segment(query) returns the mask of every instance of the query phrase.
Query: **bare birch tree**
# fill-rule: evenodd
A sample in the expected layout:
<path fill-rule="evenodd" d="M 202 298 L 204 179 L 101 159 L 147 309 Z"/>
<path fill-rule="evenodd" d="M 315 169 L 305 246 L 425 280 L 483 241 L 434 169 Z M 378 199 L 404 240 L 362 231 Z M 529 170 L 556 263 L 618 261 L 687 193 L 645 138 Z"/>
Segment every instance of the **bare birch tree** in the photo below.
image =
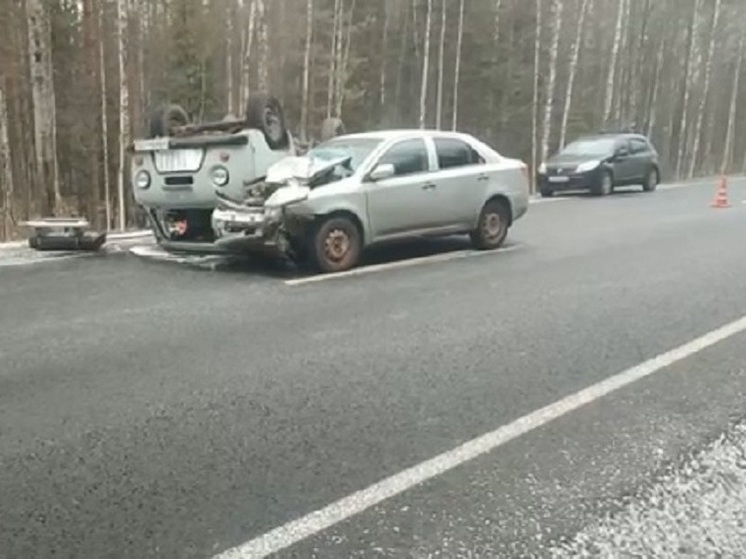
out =
<path fill-rule="evenodd" d="M 701 0 L 694 0 L 692 15 L 688 32 L 688 39 L 689 43 L 687 51 L 685 70 L 683 81 L 682 102 L 679 122 L 680 122 L 678 137 L 678 148 L 675 171 L 677 177 L 680 177 L 682 173 L 683 160 L 686 153 L 688 124 L 689 101 L 691 96 L 691 89 L 693 69 L 698 45 L 696 34 L 699 21 L 699 16 Z"/>
<path fill-rule="evenodd" d="M 455 65 L 454 72 L 452 122 L 451 126 L 452 130 L 456 130 L 458 124 L 459 94 L 462 51 L 464 24 L 465 0 L 460 0 L 459 11 Z"/>
<path fill-rule="evenodd" d="M 254 0 L 256 3 L 256 11 L 259 21 L 258 46 L 258 69 L 257 73 L 258 79 L 258 88 L 262 91 L 266 92 L 269 87 L 269 50 L 268 27 L 268 19 L 264 0 Z"/>
<path fill-rule="evenodd" d="M 108 134 L 109 132 L 108 117 L 107 90 L 107 76 L 105 60 L 105 42 L 100 32 L 98 37 L 99 45 L 99 65 L 101 125 L 100 131 L 102 142 L 102 162 L 106 228 L 107 232 L 113 226 L 112 217 L 109 142 Z M 99 32 L 102 28 L 103 24 L 103 7 L 99 1 L 98 4 Z"/>
<path fill-rule="evenodd" d="M 60 189 L 57 150 L 56 102 L 51 52 L 51 30 L 48 11 L 43 0 L 26 0 L 26 9 L 28 36 L 29 62 L 34 118 L 35 147 L 39 197 L 38 202 L 42 204 L 41 211 L 46 211 L 48 190 L 52 188 L 54 212 L 62 210 L 62 198 Z"/>
<path fill-rule="evenodd" d="M 305 43 L 303 63 L 303 75 L 302 88 L 301 111 L 300 134 L 301 139 L 304 143 L 308 141 L 308 120 L 309 98 L 310 73 L 311 61 L 311 52 L 313 37 L 313 29 L 314 7 L 313 0 L 307 0 L 306 5 L 306 18 Z"/>
<path fill-rule="evenodd" d="M 126 216 L 125 185 L 127 169 L 126 164 L 126 147 L 129 143 L 130 127 L 129 102 L 129 88 L 127 72 L 128 43 L 127 39 L 128 33 L 128 0 L 117 0 L 118 57 L 119 67 L 119 100 L 120 104 L 119 111 L 120 132 L 119 143 L 119 164 L 117 180 L 118 215 L 118 228 L 123 231 L 126 227 Z"/>
<path fill-rule="evenodd" d="M 720 16 L 722 0 L 715 0 L 714 11 L 710 33 L 709 42 L 705 58 L 705 74 L 702 94 L 699 103 L 693 135 L 693 144 L 690 156 L 690 163 L 687 175 L 690 179 L 694 176 L 696 169 L 697 163 L 700 157 L 699 150 L 701 139 L 703 121 L 710 91 L 710 86 L 712 71 L 712 61 Z"/>
<path fill-rule="evenodd" d="M 738 57 L 735 65 L 735 69 L 730 97 L 730 102 L 727 131 L 720 169 L 722 173 L 727 173 L 732 165 L 733 159 L 735 128 L 736 130 L 737 105 L 740 83 L 740 79 L 743 63 L 745 41 L 743 34 L 739 40 L 738 49 Z M 744 170 L 746 170 L 746 157 L 744 160 Z"/>
<path fill-rule="evenodd" d="M 8 129 L 9 125 L 8 110 L 5 91 L 6 88 L 4 78 L 0 73 L 0 193 L 2 196 L 2 228 L 3 238 L 10 238 L 13 232 L 14 220 L 12 212 L 14 195 L 14 186 L 13 173 L 11 163 L 11 156 L 10 143 Z"/>
<path fill-rule="evenodd" d="M 559 148 L 563 148 L 565 145 L 568 121 L 572 105 L 573 93 L 579 59 L 580 51 L 584 35 L 585 26 L 585 22 L 591 0 L 581 0 L 581 4 L 579 10 L 579 17 L 577 25 L 576 34 L 572 47 L 569 68 L 569 74 L 567 80 L 560 132 Z"/>
<path fill-rule="evenodd" d="M 442 126 L 443 94 L 444 72 L 444 59 L 445 37 L 447 18 L 447 12 L 446 10 L 447 0 L 441 0 L 441 20 L 439 46 L 438 57 L 438 78 L 437 87 L 436 110 L 436 129 L 440 130 Z"/>
<path fill-rule="evenodd" d="M 241 86 L 240 107 L 245 107 L 250 96 L 251 88 L 251 62 L 253 42 L 256 29 L 256 17 L 257 13 L 256 0 L 249 0 L 249 9 L 248 20 L 242 34 L 242 69 L 240 79 Z"/>
<path fill-rule="evenodd" d="M 617 66 L 622 38 L 622 33 L 627 0 L 619 0 L 614 36 L 608 70 L 605 92 L 602 120 L 603 125 L 608 124 L 612 112 L 614 96 L 615 80 L 617 70 Z"/>
<path fill-rule="evenodd" d="M 430 41 L 432 22 L 432 0 L 427 0 L 427 7 L 424 42 L 424 50 L 422 66 L 420 95 L 419 118 L 419 126 L 421 129 L 425 128 L 426 122 L 426 114 L 428 87 L 429 66 L 430 54 Z"/>
<path fill-rule="evenodd" d="M 553 0 L 552 5 L 552 30 L 550 50 L 549 73 L 546 88 L 544 115 L 542 126 L 541 157 L 542 161 L 546 160 L 549 150 L 549 143 L 551 136 L 552 113 L 554 105 L 557 70 L 557 64 L 560 36 L 562 21 L 562 0 Z"/>
<path fill-rule="evenodd" d="M 534 49 L 533 80 L 532 116 L 531 133 L 531 165 L 532 169 L 531 176 L 531 191 L 535 193 L 535 177 L 538 166 L 538 143 L 539 81 L 540 67 L 542 15 L 542 0 L 536 0 L 535 5 L 535 26 Z"/>

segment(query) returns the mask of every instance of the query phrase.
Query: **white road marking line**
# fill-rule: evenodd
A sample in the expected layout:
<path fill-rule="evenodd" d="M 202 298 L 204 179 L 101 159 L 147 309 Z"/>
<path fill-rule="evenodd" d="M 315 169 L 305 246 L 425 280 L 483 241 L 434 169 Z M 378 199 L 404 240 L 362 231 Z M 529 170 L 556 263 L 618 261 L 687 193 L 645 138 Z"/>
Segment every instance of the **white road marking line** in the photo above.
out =
<path fill-rule="evenodd" d="M 284 283 L 289 286 L 293 286 L 361 275 L 395 269 L 415 266 L 429 263 L 444 262 L 458 259 L 510 252 L 518 249 L 521 245 L 512 245 L 500 249 L 489 251 L 463 250 L 444 253 L 379 264 L 370 265 L 352 269 L 344 272 L 321 274 L 306 277 L 287 280 Z"/>
<path fill-rule="evenodd" d="M 680 346 L 621 372 L 609 378 L 526 415 L 493 431 L 471 440 L 460 446 L 414 466 L 297 519 L 236 547 L 215 556 L 214 559 L 253 559 L 262 558 L 298 543 L 387 500 L 488 453 L 509 442 L 624 387 L 660 371 L 699 352 L 746 330 L 746 315 L 734 321 Z"/>

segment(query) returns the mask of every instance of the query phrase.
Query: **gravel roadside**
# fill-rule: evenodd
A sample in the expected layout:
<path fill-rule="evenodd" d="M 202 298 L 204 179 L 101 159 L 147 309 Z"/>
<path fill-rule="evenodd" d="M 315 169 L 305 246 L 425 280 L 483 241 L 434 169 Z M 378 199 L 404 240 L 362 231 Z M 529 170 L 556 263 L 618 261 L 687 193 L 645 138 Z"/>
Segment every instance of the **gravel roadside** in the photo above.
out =
<path fill-rule="evenodd" d="M 708 557 L 731 558 L 746 557 L 746 424 L 740 424 L 729 431 L 678 470 L 669 474 L 616 514 L 590 525 L 567 543 L 551 550 L 551 556 L 558 559 L 570 557 L 617 558 L 638 557 L 653 558 L 674 557 L 681 558 Z"/>

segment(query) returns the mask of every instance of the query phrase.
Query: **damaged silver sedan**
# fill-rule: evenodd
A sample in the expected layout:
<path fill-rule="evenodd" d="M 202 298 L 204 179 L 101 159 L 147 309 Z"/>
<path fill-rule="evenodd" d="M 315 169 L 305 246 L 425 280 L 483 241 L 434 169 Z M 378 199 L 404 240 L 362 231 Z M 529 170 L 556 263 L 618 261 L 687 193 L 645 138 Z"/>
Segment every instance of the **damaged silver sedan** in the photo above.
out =
<path fill-rule="evenodd" d="M 319 271 L 338 272 L 357 266 L 364 249 L 371 245 L 414 237 L 468 234 L 476 248 L 486 250 L 500 248 L 512 224 L 527 212 L 529 203 L 528 171 L 524 162 L 502 156 L 481 141 L 463 133 L 416 130 L 394 130 L 339 136 L 317 146 L 303 156 L 288 157 L 271 166 L 263 180 L 249 186 L 245 200 L 234 200 L 217 190 L 219 202 L 211 216 L 217 245 L 229 252 L 270 252 L 287 256 L 300 264 L 309 264 Z"/>

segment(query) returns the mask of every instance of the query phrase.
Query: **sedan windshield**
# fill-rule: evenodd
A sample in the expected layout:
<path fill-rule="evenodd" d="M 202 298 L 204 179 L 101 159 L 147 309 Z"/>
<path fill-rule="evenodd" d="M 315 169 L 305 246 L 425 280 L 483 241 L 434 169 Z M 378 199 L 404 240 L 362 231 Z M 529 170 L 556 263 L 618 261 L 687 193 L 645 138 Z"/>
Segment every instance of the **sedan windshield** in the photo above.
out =
<path fill-rule="evenodd" d="M 610 138 L 601 138 L 599 139 L 588 139 L 578 140 L 567 145 L 560 153 L 560 155 L 583 156 L 600 157 L 608 155 L 612 153 L 617 140 Z"/>
<path fill-rule="evenodd" d="M 349 167 L 353 173 L 383 140 L 375 138 L 335 138 L 320 144 L 309 151 L 307 155 L 312 158 L 328 161 L 342 157 L 351 156 Z"/>

